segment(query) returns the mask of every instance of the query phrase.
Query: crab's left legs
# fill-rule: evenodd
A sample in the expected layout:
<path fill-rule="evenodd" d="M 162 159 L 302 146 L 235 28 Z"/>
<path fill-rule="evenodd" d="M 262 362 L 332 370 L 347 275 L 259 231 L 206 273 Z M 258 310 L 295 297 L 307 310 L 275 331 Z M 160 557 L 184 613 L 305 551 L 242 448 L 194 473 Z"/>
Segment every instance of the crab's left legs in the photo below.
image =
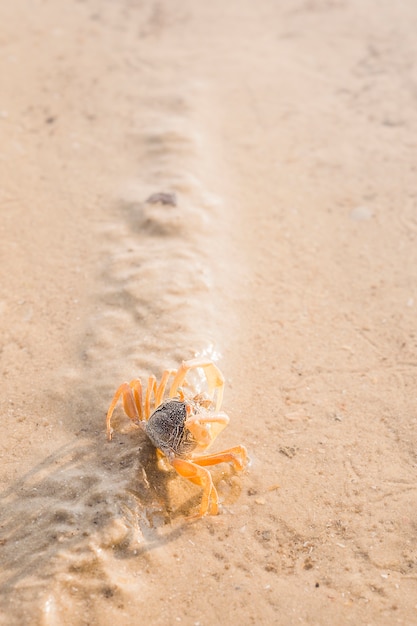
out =
<path fill-rule="evenodd" d="M 219 434 L 229 423 L 229 418 L 226 413 L 221 412 L 213 415 L 194 415 L 188 410 L 191 414 L 187 416 L 185 423 L 186 428 L 190 431 L 197 442 L 201 451 L 204 451 L 215 439 Z"/>
<path fill-rule="evenodd" d="M 244 468 L 248 460 L 247 449 L 243 446 L 239 445 L 217 453 L 196 457 L 192 459 L 192 462 L 200 466 L 209 466 L 218 464 L 224 462 L 233 464 L 235 470 L 240 471 Z"/>
<path fill-rule="evenodd" d="M 203 493 L 200 510 L 199 514 L 195 517 L 202 517 L 207 514 L 213 515 L 217 515 L 218 511 L 218 495 L 213 483 L 210 472 L 206 469 L 197 465 L 194 462 L 183 459 L 175 458 L 170 462 L 180 476 L 186 478 L 193 483 L 203 487 Z"/>
<path fill-rule="evenodd" d="M 184 381 L 187 374 L 191 369 L 200 368 L 204 369 L 205 374 L 207 381 L 210 395 L 213 396 L 215 391 L 217 390 L 216 406 L 216 412 L 220 409 L 222 403 L 224 386 L 224 378 L 220 370 L 214 364 L 211 360 L 200 358 L 196 358 L 187 361 L 183 361 L 175 376 L 169 392 L 169 397 L 174 397 Z"/>

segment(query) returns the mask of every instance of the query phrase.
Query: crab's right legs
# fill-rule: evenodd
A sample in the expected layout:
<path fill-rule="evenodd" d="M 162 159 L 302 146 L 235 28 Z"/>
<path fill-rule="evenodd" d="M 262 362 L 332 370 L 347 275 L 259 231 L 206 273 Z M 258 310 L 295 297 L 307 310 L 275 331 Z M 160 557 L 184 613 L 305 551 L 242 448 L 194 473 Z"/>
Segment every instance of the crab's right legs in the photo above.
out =
<path fill-rule="evenodd" d="M 148 383 L 145 397 L 144 408 L 144 415 L 146 422 L 149 418 L 151 413 L 151 405 L 152 393 L 155 397 L 157 388 L 156 379 L 154 375 L 151 375 L 148 380 Z"/>
<path fill-rule="evenodd" d="M 142 420 L 142 385 L 140 379 L 136 379 L 128 383 L 122 383 L 116 391 L 107 413 L 106 421 L 107 439 L 110 441 L 112 437 L 113 430 L 111 426 L 111 419 L 116 406 L 120 397 L 122 397 L 124 410 L 127 416 L 135 422 L 137 423 Z"/>
<path fill-rule="evenodd" d="M 177 372 L 176 370 L 165 370 L 162 375 L 160 382 L 156 389 L 155 396 L 155 410 L 162 403 L 165 391 L 169 378 L 173 375 L 175 376 Z"/>
<path fill-rule="evenodd" d="M 168 380 L 170 376 L 177 372 L 174 370 L 166 370 L 163 374 L 159 385 L 157 385 L 155 376 L 151 375 L 148 380 L 145 396 L 143 409 L 142 406 L 142 384 L 140 379 L 133 380 L 129 383 L 122 383 L 116 391 L 108 411 L 106 420 L 107 434 L 108 440 L 111 440 L 113 431 L 111 424 L 111 419 L 116 406 L 121 396 L 122 398 L 124 410 L 128 417 L 137 423 L 143 420 L 148 420 L 152 410 L 156 408 L 161 404 Z"/>

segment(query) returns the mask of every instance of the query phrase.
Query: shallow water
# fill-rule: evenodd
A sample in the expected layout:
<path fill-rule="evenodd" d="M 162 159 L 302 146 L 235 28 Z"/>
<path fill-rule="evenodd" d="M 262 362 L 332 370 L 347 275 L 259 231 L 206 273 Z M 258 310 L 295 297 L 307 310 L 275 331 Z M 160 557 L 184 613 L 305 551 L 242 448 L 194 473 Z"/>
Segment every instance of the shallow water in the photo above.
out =
<path fill-rule="evenodd" d="M 55 329 L 54 340 L 63 343 L 55 350 L 52 338 L 25 368 L 30 371 L 33 415 L 42 407 L 42 424 L 27 415 L 18 415 L 23 434 L 16 434 L 14 475 L 1 496 L 2 558 L 2 614 L 6 623 L 75 624 L 123 622 L 135 623 L 139 605 L 149 621 L 154 611 L 153 587 L 168 559 L 179 560 L 164 549 L 182 536 L 185 516 L 199 505 L 199 490 L 177 481 L 171 472 L 158 469 L 154 450 L 145 437 L 121 421 L 121 430 L 110 444 L 104 440 L 104 416 L 113 392 L 122 380 L 161 372 L 196 354 L 217 358 L 221 336 L 216 330 L 218 316 L 212 295 L 216 286 L 215 265 L 210 256 L 220 246 L 218 221 L 222 203 L 205 185 L 195 167 L 204 148 L 190 118 L 194 105 L 193 94 L 182 95 L 169 79 L 165 85 L 151 77 L 132 128 L 127 129 L 128 155 L 133 162 L 115 168 L 123 176 L 110 179 L 110 187 L 93 168 L 93 173 L 109 192 L 95 197 L 90 189 L 85 209 L 74 189 L 71 220 L 82 222 L 71 232 L 67 200 L 60 199 L 56 229 L 59 238 L 70 240 L 52 251 L 59 264 L 41 263 L 38 280 L 32 288 L 24 283 L 25 266 L 16 269 L 21 272 L 24 311 L 15 329 L 36 346 L 41 315 L 55 308 L 57 318 L 67 303 L 56 295 L 70 282 L 74 335 L 72 340 L 64 325 Z M 48 245 L 48 227 L 41 212 L 53 210 L 48 190 L 34 188 L 44 194 L 45 205 L 31 218 L 44 223 L 44 239 L 39 233 L 39 249 Z M 226 503 L 235 501 L 239 487 L 231 472 L 219 473 Z M 101 141 L 93 133 L 88 139 L 94 147 L 76 146 L 90 167 Z M 51 278 L 59 284 L 46 295 L 45 312 L 39 291 Z M 152 202 L 152 195 L 161 192 L 173 194 L 170 203 Z M 19 439 L 23 435 L 26 441 L 26 462 L 19 461 Z M 83 185 L 75 158 L 70 159 L 71 174 Z M 62 136 L 54 137 L 56 148 L 69 140 L 68 127 Z M 35 149 L 24 165 L 36 171 Z M 10 291 L 6 308 L 19 296 Z M 49 350 L 49 366 L 46 375 L 44 359 Z M 6 344 L 4 364 L 10 356 L 10 346 Z M 69 114 L 66 107 L 57 113 L 57 118 Z M 16 255 L 9 263 L 19 265 Z M 26 411 L 24 403 L 15 412 Z M 11 393 L 10 404 L 18 404 Z M 30 221 L 23 212 L 23 224 Z"/>
<path fill-rule="evenodd" d="M 26 0 L 0 6 L 0 74 L 8 79 L 0 107 L 0 205 L 1 231 L 0 366 L 2 371 L 0 506 L 0 622 L 6 624 L 174 624 L 412 623 L 415 615 L 416 538 L 415 387 L 415 207 L 412 133 L 417 121 L 409 87 L 415 76 L 414 6 L 374 6 L 374 2 L 300 3 L 292 10 L 273 2 L 187 3 L 175 8 L 165 2 L 103 4 L 100 0 L 72 5 L 42 1 L 29 11 Z M 115 389 L 122 381 L 160 373 L 197 353 L 217 360 L 227 378 L 224 406 L 232 421 L 216 443 L 216 449 L 242 443 L 250 450 L 251 466 L 239 476 L 225 465 L 212 469 L 222 505 L 220 515 L 189 524 L 184 518 L 199 509 L 200 490 L 158 464 L 152 446 L 118 409 L 113 442 L 105 440 L 105 415 Z M 171 194 L 165 202 L 153 202 L 154 194 Z"/>

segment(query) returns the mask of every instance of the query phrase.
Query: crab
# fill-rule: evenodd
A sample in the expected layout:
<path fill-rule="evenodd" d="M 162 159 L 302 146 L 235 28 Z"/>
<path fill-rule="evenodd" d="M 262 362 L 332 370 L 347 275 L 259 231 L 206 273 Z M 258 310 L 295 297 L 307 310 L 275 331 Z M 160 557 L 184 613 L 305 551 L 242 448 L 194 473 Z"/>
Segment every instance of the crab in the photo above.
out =
<path fill-rule="evenodd" d="M 217 492 L 211 475 L 207 467 L 225 462 L 232 464 L 237 471 L 242 471 L 248 460 L 246 448 L 240 445 L 212 454 L 203 454 L 229 422 L 229 417 L 220 410 L 222 402 L 224 386 L 224 377 L 216 365 L 210 359 L 196 358 L 182 362 L 178 370 L 165 370 L 158 385 L 155 375 L 149 377 L 144 398 L 141 380 L 137 379 L 121 384 L 116 391 L 107 413 L 106 423 L 108 441 L 112 439 L 113 429 L 111 425 L 112 415 L 121 397 L 124 411 L 134 424 L 142 428 L 156 449 L 159 457 L 164 457 L 177 473 L 203 489 L 203 493 L 199 513 L 192 518 L 218 514 L 219 505 Z M 201 367 L 205 374 L 209 393 L 193 393 L 185 381 L 188 371 Z M 168 382 L 172 379 L 167 398 L 165 398 Z"/>

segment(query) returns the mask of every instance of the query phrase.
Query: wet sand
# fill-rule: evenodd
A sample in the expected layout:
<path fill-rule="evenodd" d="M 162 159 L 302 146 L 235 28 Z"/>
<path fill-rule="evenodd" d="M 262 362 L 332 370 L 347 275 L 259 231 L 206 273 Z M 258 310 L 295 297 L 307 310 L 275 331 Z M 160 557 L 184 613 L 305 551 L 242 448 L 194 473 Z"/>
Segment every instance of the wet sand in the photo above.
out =
<path fill-rule="evenodd" d="M 417 621 L 416 379 L 417 233 L 416 150 L 417 10 L 411 1 L 398 4 L 372 1 L 218 2 L 51 2 L 18 0 L 0 5 L 0 278 L 1 454 L 0 477 L 0 623 L 53 625 L 174 624 L 411 624 Z M 232 420 L 214 446 L 219 450 L 242 442 L 249 450 L 252 465 L 241 475 L 222 465 L 212 470 L 222 504 L 221 514 L 190 524 L 184 518 L 198 510 L 201 490 L 158 466 L 152 446 L 118 411 L 114 440 L 105 442 L 105 415 L 115 389 L 124 380 L 160 373 L 197 354 L 215 359 L 226 377 L 224 408 Z M 168 204 L 148 200 L 158 193 L 170 194 Z"/>

